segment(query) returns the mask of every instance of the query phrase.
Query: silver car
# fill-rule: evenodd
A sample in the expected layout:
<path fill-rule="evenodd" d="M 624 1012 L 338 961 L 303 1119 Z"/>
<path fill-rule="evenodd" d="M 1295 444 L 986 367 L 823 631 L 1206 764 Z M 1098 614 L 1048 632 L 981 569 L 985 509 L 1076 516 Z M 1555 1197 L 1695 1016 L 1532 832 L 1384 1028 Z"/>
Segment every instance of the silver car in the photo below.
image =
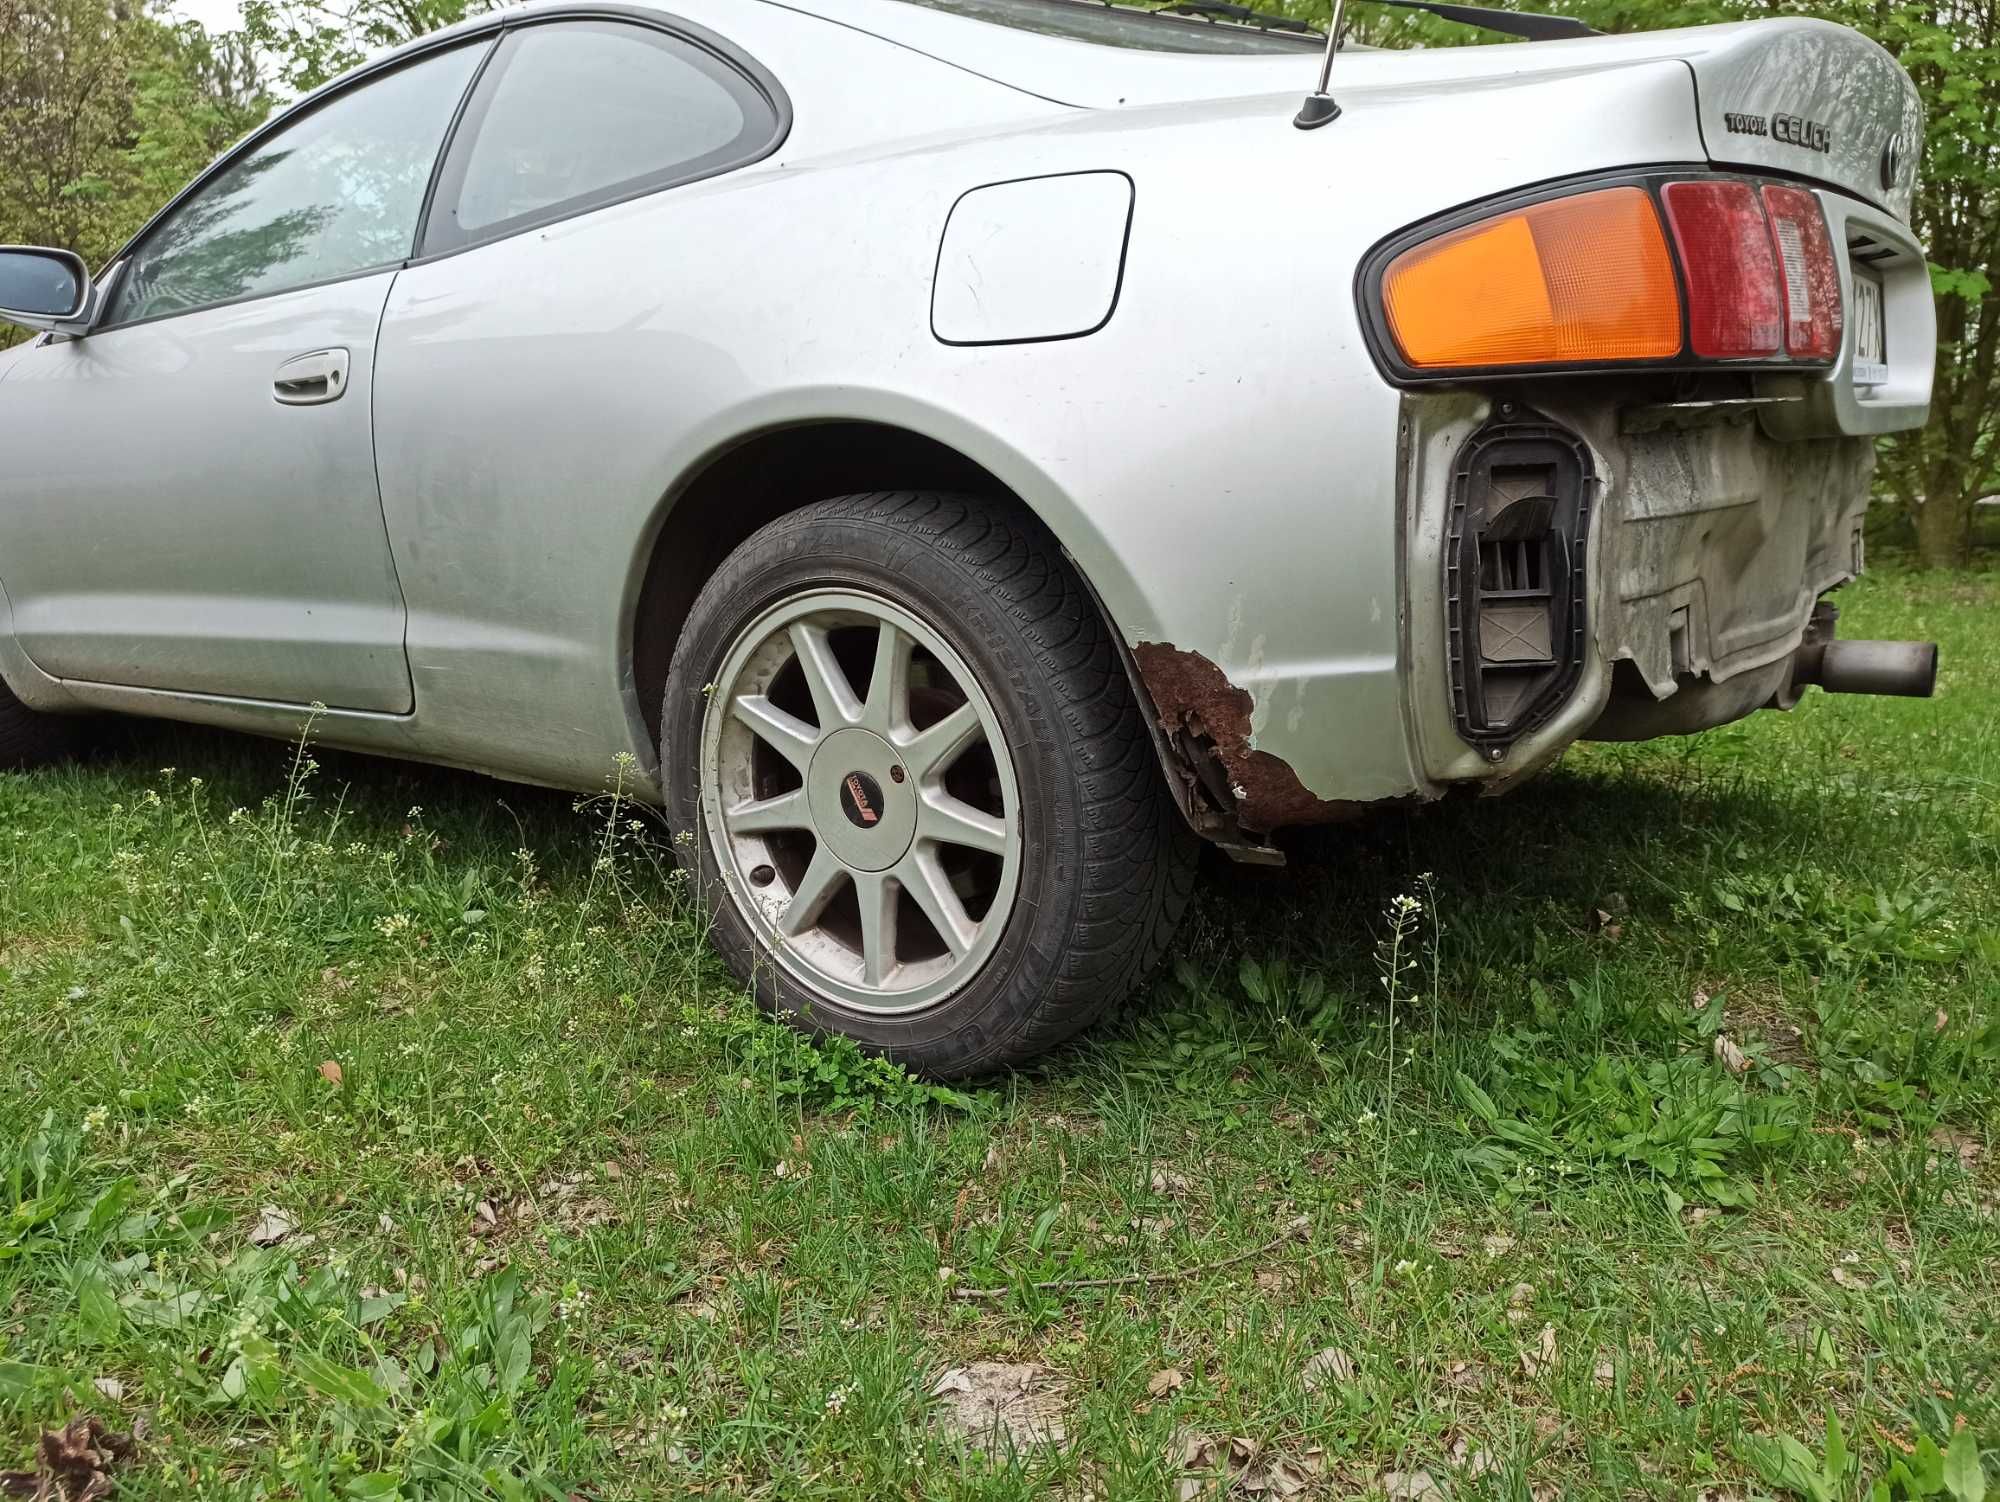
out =
<path fill-rule="evenodd" d="M 63 251 L 0 252 L 0 305 L 41 337 L 0 357 L 0 759 L 22 765 L 60 754 L 94 711 L 168 717 L 293 736 L 312 712 L 324 741 L 582 790 L 624 764 L 668 814 L 725 956 L 768 1008 L 944 1076 L 998 1068 L 1048 1048 L 1124 998 L 1169 945 L 1203 840 L 1244 861 L 1279 861 L 1274 831 L 1528 778 L 1574 740 L 1685 734 L 1824 689 L 1928 693 L 1933 647 L 1837 640 L 1826 594 L 1859 572 L 1875 436 L 1925 421 L 1936 337 L 1924 254 L 1906 224 L 1923 129 L 1916 92 L 1890 56 L 1848 29 L 1799 19 L 1609 38 L 1515 16 L 1543 41 L 1418 51 L 1339 48 L 1213 0 L 1165 13 L 1061 0 L 678 0 L 513 8 L 421 40 L 299 101 L 198 178 L 95 278 Z"/>

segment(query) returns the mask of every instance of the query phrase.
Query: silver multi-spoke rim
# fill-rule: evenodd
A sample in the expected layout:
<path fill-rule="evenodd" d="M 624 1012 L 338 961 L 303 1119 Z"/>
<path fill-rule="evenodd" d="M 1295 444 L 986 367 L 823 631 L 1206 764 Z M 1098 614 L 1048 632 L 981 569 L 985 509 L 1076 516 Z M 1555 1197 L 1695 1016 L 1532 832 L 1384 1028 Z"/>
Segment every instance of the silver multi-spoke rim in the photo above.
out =
<path fill-rule="evenodd" d="M 827 1000 L 874 1012 L 910 1012 L 938 1004 L 969 981 L 992 955 L 1014 906 L 1020 866 L 1019 804 L 1013 762 L 991 702 L 961 656 L 923 621 L 887 599 L 856 591 L 824 590 L 794 596 L 769 609 L 739 635 L 708 692 L 702 735 L 701 789 L 706 833 L 729 895 L 781 967 Z"/>

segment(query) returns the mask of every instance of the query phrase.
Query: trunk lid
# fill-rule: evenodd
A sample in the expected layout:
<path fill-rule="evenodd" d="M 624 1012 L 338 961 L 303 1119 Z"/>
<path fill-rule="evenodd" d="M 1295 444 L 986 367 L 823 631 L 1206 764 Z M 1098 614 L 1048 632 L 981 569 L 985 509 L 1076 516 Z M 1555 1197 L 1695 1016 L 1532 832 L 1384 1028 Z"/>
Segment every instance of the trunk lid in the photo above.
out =
<path fill-rule="evenodd" d="M 1403 50 L 1344 47 L 1333 70 L 1333 92 L 1346 105 L 1421 108 L 1423 98 L 1677 62 L 1689 69 L 1702 143 L 1714 164 L 1817 180 L 1908 219 L 1922 140 L 1921 102 L 1913 84 L 1889 52 L 1848 27 L 1806 18 L 1775 19 L 1578 39 Z M 804 7 L 1055 102 L 1088 108 L 1139 107 L 1305 91 L 1317 75 L 1318 49 L 1303 42 L 1297 53 L 1231 56 L 1166 52 L 1100 45 L 1001 26 L 912 4 L 884 4 L 879 0 L 798 0 Z"/>
<path fill-rule="evenodd" d="M 1908 220 L 1923 140 L 1922 107 L 1915 86 L 1890 54 L 1857 32 L 1822 20 L 1786 19 L 1681 33 L 1691 40 L 1706 35 L 1705 44 L 1689 47 L 1685 56 L 1695 75 L 1700 130 L 1713 162 L 1825 181 Z"/>

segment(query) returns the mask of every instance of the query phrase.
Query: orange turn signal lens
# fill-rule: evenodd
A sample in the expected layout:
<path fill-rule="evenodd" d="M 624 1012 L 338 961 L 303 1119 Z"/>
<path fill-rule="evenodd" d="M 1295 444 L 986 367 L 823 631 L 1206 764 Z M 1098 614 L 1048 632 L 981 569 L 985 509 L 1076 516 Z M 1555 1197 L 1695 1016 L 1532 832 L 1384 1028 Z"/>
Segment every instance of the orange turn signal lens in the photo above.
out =
<path fill-rule="evenodd" d="M 1461 228 L 1403 252 L 1388 266 L 1383 279 L 1384 308 L 1396 342 L 1409 365 L 1424 369 L 1551 365 L 1671 358 L 1682 349 L 1680 301 L 1670 252 L 1653 199 L 1639 187 L 1616 187 L 1536 204 Z"/>

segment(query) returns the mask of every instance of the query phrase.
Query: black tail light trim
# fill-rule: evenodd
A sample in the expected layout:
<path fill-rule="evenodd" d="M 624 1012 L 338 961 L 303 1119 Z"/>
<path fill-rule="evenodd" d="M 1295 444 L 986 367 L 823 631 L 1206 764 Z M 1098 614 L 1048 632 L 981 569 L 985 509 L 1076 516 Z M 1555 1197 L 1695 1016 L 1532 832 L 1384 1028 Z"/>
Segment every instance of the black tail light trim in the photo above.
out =
<path fill-rule="evenodd" d="M 1586 554 L 1595 478 L 1589 450 L 1580 438 L 1534 413 L 1484 425 L 1467 440 L 1454 464 L 1447 521 L 1444 573 L 1452 705 L 1459 734 L 1494 759 L 1552 715 L 1573 691 L 1582 673 L 1587 625 Z"/>
<path fill-rule="evenodd" d="M 1363 337 L 1379 370 L 1392 385 L 1406 389 L 1440 385 L 1494 385 L 1596 375 L 1699 374 L 1728 371 L 1823 375 L 1835 365 L 1832 359 L 1796 358 L 1780 353 L 1769 357 L 1717 358 L 1694 354 L 1688 326 L 1689 292 L 1682 256 L 1672 242 L 1672 225 L 1660 193 L 1669 183 L 1723 180 L 1745 183 L 1760 193 L 1765 185 L 1818 188 L 1812 180 L 1739 172 L 1719 172 L 1703 161 L 1683 165 L 1584 175 L 1552 181 L 1466 204 L 1401 229 L 1374 244 L 1357 265 L 1353 286 Z M 1384 274 L 1399 254 L 1452 231 L 1512 211 L 1605 188 L 1638 186 L 1652 199 L 1668 244 L 1681 306 L 1682 352 L 1667 358 L 1480 367 L 1419 368 L 1405 361 L 1389 328 L 1383 297 Z"/>

